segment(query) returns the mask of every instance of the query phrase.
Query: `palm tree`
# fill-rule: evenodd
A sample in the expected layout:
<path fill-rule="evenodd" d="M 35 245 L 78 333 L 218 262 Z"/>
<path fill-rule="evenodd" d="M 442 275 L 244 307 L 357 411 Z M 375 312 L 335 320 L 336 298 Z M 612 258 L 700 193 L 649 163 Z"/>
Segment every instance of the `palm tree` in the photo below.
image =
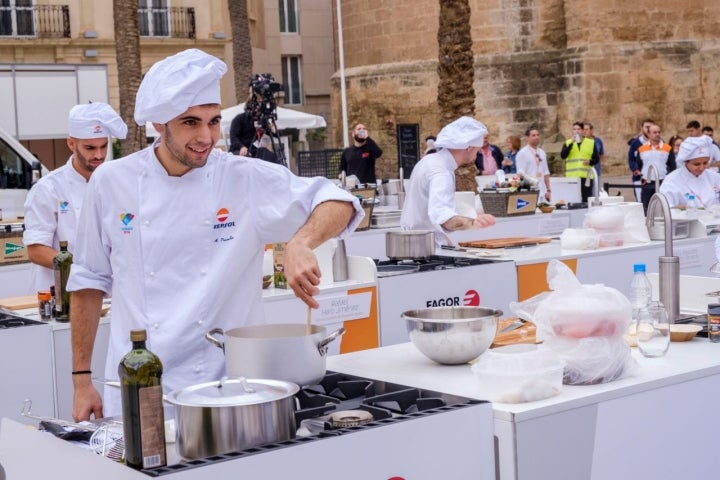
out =
<path fill-rule="evenodd" d="M 230 20 L 232 37 L 233 57 L 234 83 L 237 103 L 243 102 L 247 99 L 249 81 L 252 77 L 252 69 L 253 65 L 249 31 L 247 0 L 228 0 L 228 5 Z"/>
<path fill-rule="evenodd" d="M 123 157 L 144 148 L 146 144 L 145 130 L 144 126 L 139 126 L 134 120 L 135 100 L 142 76 L 139 33 L 138 0 L 113 0 L 113 10 L 119 90 L 120 108 L 120 115 L 128 126 L 128 134 L 126 139 L 121 142 Z"/>
<path fill-rule="evenodd" d="M 475 116 L 475 94 L 473 86 L 474 74 L 474 57 L 472 49 L 472 41 L 470 19 L 470 8 L 468 0 L 439 0 L 440 5 L 438 39 L 439 54 L 438 61 L 438 75 L 439 79 L 437 100 L 441 116 L 441 127 L 461 116 Z M 477 185 L 475 178 L 477 171 L 474 166 L 460 168 L 456 170 L 456 191 L 476 191 Z"/>

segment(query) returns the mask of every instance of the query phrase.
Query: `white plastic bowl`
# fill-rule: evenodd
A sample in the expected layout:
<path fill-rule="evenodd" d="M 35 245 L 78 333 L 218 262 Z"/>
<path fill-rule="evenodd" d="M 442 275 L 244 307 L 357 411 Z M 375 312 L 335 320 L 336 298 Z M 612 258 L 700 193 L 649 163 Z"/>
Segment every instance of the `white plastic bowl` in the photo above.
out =
<path fill-rule="evenodd" d="M 562 386 L 564 363 L 553 351 L 541 345 L 527 344 L 518 344 L 491 349 L 485 352 L 472 367 L 474 373 L 477 379 L 482 385 L 483 393 L 491 401 L 505 403 L 522 403 L 540 400 L 554 396 L 560 393 Z"/>

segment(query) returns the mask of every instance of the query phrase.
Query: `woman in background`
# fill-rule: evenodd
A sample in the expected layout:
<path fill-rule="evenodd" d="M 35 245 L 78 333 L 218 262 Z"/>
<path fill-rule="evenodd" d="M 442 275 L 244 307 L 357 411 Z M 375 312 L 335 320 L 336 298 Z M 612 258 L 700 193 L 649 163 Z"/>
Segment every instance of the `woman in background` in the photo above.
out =
<path fill-rule="evenodd" d="M 501 165 L 502 168 L 505 173 L 516 173 L 516 156 L 520 148 L 521 144 L 520 137 L 512 135 L 506 138 L 506 144 L 507 150 L 505 153 Z"/>
<path fill-rule="evenodd" d="M 680 135 L 672 136 L 668 142 L 671 148 L 667 161 L 668 168 L 672 167 L 674 171 L 677 167 L 677 163 L 676 158 L 683 140 L 684 139 Z"/>

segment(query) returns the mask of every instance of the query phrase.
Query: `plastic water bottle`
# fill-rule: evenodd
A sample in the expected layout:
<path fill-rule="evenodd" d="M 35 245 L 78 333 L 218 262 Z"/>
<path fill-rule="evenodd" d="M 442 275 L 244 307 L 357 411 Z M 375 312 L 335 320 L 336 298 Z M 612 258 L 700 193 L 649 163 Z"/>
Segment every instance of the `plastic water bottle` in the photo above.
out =
<path fill-rule="evenodd" d="M 697 202 L 694 194 L 688 194 L 687 198 L 686 211 L 686 219 L 690 220 L 691 219 L 698 219 Z"/>
<path fill-rule="evenodd" d="M 646 268 L 645 264 L 639 263 L 634 265 L 634 274 L 630 286 L 630 294 L 629 299 L 632 306 L 632 313 L 633 321 L 637 321 L 638 313 L 640 310 L 647 307 L 651 300 L 652 294 L 652 287 L 650 281 L 646 275 Z"/>

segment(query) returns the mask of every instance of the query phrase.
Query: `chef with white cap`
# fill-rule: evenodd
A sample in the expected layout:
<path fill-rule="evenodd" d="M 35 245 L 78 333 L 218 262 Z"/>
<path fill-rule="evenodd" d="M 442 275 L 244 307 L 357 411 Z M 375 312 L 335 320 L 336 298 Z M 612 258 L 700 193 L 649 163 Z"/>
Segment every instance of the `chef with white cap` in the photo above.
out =
<path fill-rule="evenodd" d="M 687 194 L 695 195 L 696 202 L 699 207 L 707 208 L 718 203 L 718 193 L 720 189 L 720 174 L 707 168 L 711 157 L 717 154 L 713 149 L 717 149 L 710 138 L 704 135 L 697 137 L 688 137 L 682 143 L 676 158 L 677 169 L 667 175 L 660 187 L 660 192 L 665 195 L 670 206 L 684 207 L 687 202 Z"/>
<path fill-rule="evenodd" d="M 119 115 L 107 104 L 98 102 L 76 105 L 69 111 L 67 144 L 72 153 L 67 163 L 39 180 L 30 190 L 24 206 L 25 228 L 22 240 L 27 247 L 29 259 L 35 264 L 34 271 L 36 290 L 48 290 L 54 283 L 52 260 L 59 250 L 59 241 L 68 240 L 68 251 L 74 252 L 77 221 L 82 205 L 87 183 L 96 168 L 102 165 L 107 155 L 110 137 L 125 139 L 127 132 L 127 127 Z"/>
<path fill-rule="evenodd" d="M 264 247 L 267 243 L 286 242 L 285 272 L 289 285 L 303 302 L 317 309 L 313 296 L 319 292 L 320 270 L 312 250 L 331 237 L 352 232 L 364 215 L 357 199 L 324 178 L 299 178 L 282 166 L 226 153 L 213 148 L 220 135 L 220 78 L 228 69 L 223 61 L 194 48 L 158 61 L 145 75 L 137 93 L 135 119 L 140 126 L 150 121 L 161 135 L 150 147 L 104 166 L 92 177 L 82 214 L 76 250 L 68 287 L 72 293 L 71 313 L 75 420 L 121 413 L 118 393 L 106 387 L 104 405 L 91 382 L 91 359 L 103 296 L 112 293 L 113 307 L 106 371 L 93 374 L 115 380 L 120 359 L 131 349 L 130 329 L 145 329 L 148 333 L 148 347 L 164 362 L 163 385 L 166 392 L 222 378 L 225 361 L 223 352 L 203 339 L 211 328 L 229 329 L 263 321 L 261 282 Z"/>
<path fill-rule="evenodd" d="M 459 167 L 473 164 L 487 132 L 486 127 L 480 122 L 470 117 L 461 117 L 442 128 L 434 143 L 437 152 L 426 155 L 414 166 L 401 215 L 401 227 L 405 230 L 434 230 L 436 246 L 453 244 L 447 234 L 452 231 L 487 227 L 495 224 L 495 217 L 489 214 L 480 214 L 473 218 L 458 215 L 455 197 L 455 178 L 454 171 Z"/>

